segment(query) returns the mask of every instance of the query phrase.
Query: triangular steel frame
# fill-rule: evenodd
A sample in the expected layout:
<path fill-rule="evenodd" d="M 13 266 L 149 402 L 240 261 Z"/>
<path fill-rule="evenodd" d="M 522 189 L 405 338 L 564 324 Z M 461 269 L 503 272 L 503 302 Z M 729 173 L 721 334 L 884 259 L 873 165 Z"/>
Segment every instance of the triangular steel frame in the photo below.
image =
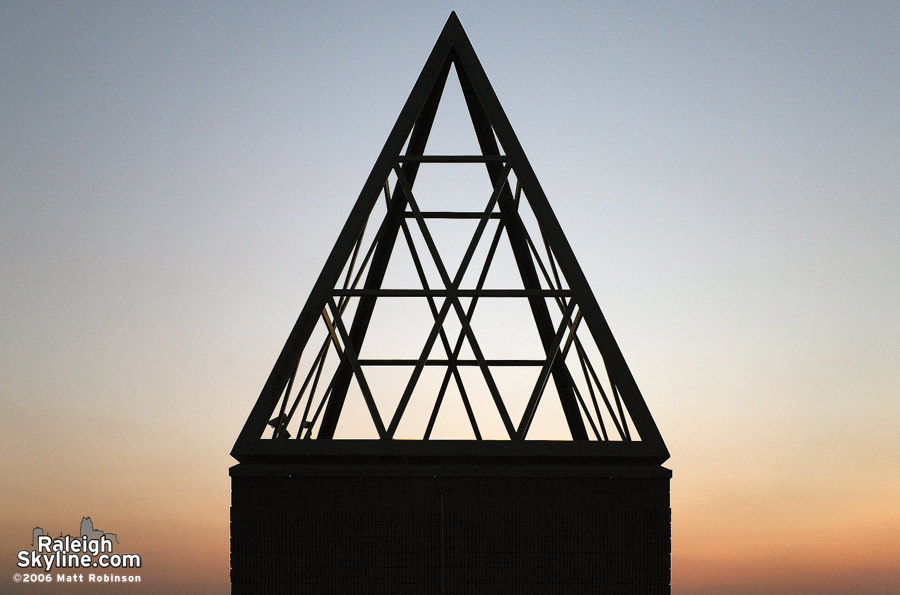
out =
<path fill-rule="evenodd" d="M 411 190 L 421 162 L 484 162 L 494 187 L 492 202 L 481 218 L 482 228 L 488 217 L 499 217 L 505 226 L 535 322 L 548 357 L 540 375 L 543 382 L 553 381 L 574 442 L 590 449 L 592 456 L 662 462 L 669 456 L 666 446 L 560 225 L 456 14 L 451 13 L 407 100 L 235 444 L 231 454 L 240 461 L 286 460 L 308 451 L 310 442 L 331 442 L 348 386 L 356 377 L 381 439 L 367 442 L 391 442 L 408 393 L 387 425 L 380 417 L 359 367 L 357 353 L 345 353 L 362 344 L 392 251 L 399 233 L 407 234 L 407 207 L 412 208 L 419 226 L 425 226 Z M 270 422 L 282 394 L 290 390 L 297 365 L 319 319 L 325 320 L 342 361 L 335 375 L 316 440 L 271 440 L 261 438 Z M 579 323 L 586 325 L 601 355 L 619 406 L 625 405 L 641 441 L 589 441 L 567 367 L 555 357 L 567 328 L 571 331 L 566 350 Z M 451 66 L 455 67 L 482 154 L 478 156 L 430 156 L 423 154 Z M 552 324 L 545 297 L 561 297 L 563 293 L 543 290 L 529 250 L 535 249 L 516 211 L 520 193 L 524 194 L 541 230 L 548 251 L 556 258 L 555 276 L 564 278 L 568 286 L 562 324 Z M 393 171 L 398 180 L 369 262 L 363 290 L 337 290 L 346 262 L 356 258 L 367 219 L 383 191 L 390 198 L 385 181 Z M 437 330 L 450 307 L 455 308 L 466 332 L 466 314 L 455 295 L 460 294 L 445 271 L 446 298 L 440 311 L 429 297 Z M 503 418 L 512 443 L 523 442 L 540 395 L 535 391 L 519 424 Z M 351 295 L 360 299 L 349 329 L 342 323 L 340 306 L 333 299 Z M 514 170 L 519 186 L 514 194 L 505 181 L 510 170 Z M 415 370 L 419 371 L 429 350 L 427 346 Z M 432 344 L 439 334 L 436 329 L 428 339 Z M 492 211 L 494 202 L 500 208 L 499 214 Z"/>

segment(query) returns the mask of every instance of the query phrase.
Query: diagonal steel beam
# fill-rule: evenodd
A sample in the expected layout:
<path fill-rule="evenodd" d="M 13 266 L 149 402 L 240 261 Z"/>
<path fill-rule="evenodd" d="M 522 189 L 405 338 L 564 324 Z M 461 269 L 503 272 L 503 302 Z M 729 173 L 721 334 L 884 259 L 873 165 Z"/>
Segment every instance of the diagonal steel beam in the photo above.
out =
<path fill-rule="evenodd" d="M 458 20 L 448 20 L 432 50 L 377 160 L 311 292 L 309 297 L 288 338 L 259 396 L 232 449 L 232 455 L 239 459 L 243 452 L 252 451 L 262 434 L 293 369 L 297 365 L 319 315 L 351 254 L 355 242 L 364 223 L 377 200 L 383 181 L 387 178 L 394 160 L 402 153 L 404 144 L 410 139 L 408 153 L 421 155 L 429 133 L 441 92 L 449 70 L 449 53 L 459 32 L 457 28 Z M 333 407 L 329 422 L 329 430 L 322 437 L 331 437 L 343 402 L 341 398 L 341 403 Z"/>
<path fill-rule="evenodd" d="M 450 359 L 448 365 L 448 370 L 454 377 L 471 426 L 477 441 L 482 438 L 467 394 L 463 385 L 462 379 L 456 364 L 456 358 L 451 355 L 450 344 L 442 325 L 440 332 L 440 338 L 446 354 Z M 422 286 L 426 291 L 430 289 L 428 280 L 408 225 L 405 219 L 411 216 L 407 212 L 404 219 L 401 223 L 401 228 L 413 261 L 414 266 Z M 449 381 L 449 374 L 443 382 L 436 399 L 435 407 L 430 419 L 423 439 L 429 438 L 441 403 Z M 433 296 L 429 295 L 426 298 L 433 317 L 437 317 L 439 312 Z M 391 194 L 389 182 L 385 180 L 384 191 L 386 200 L 389 207 Z M 427 216 L 422 212 L 423 217 Z"/>
<path fill-rule="evenodd" d="M 604 358 L 608 362 L 615 382 L 641 436 L 641 442 L 663 460 L 670 456 L 657 427 L 581 268 L 530 164 L 469 40 L 458 19 L 452 16 L 447 25 L 454 28 L 454 52 L 458 72 L 465 71 L 479 103 L 489 117 L 489 121 L 525 190 L 526 197 L 557 260 L 558 265 L 569 286 L 576 294 L 589 329 Z"/>
<path fill-rule="evenodd" d="M 428 439 L 441 403 L 449 382 L 450 375 L 453 376 L 459 390 L 470 423 L 477 440 L 482 438 L 467 394 L 464 388 L 457 364 L 457 358 L 453 355 L 449 340 L 442 325 L 440 329 L 439 337 L 448 359 L 448 374 L 443 382 L 436 398 L 434 410 L 427 426 L 424 439 Z M 403 234 L 409 248 L 418 277 L 424 289 L 429 290 L 429 284 L 409 228 L 405 220 L 402 224 Z M 433 296 L 429 295 L 426 297 L 433 319 L 438 319 L 439 312 Z"/>
<path fill-rule="evenodd" d="M 334 324 L 344 344 L 343 358 L 348 364 L 356 378 L 366 404 L 380 438 L 387 438 L 386 431 L 375 401 L 358 360 L 358 348 L 353 345 L 341 319 L 340 313 L 333 299 L 329 299 L 328 304 L 334 318 Z"/>
<path fill-rule="evenodd" d="M 304 395 L 311 376 L 315 371 L 315 375 L 300 422 L 301 430 L 306 422 L 324 366 L 328 351 L 328 346 L 334 334 L 329 333 L 325 338 L 303 383 L 294 400 L 289 412 L 285 414 L 285 406 L 297 371 L 296 366 L 285 390 L 285 398 L 278 418 L 281 422 L 281 430 L 286 429 L 297 409 Z M 356 288 L 378 243 L 379 235 L 375 235 L 355 275 L 354 274 L 355 265 L 363 242 L 365 230 L 368 223 L 368 218 L 363 224 L 354 248 L 342 286 L 344 290 Z M 350 296 L 342 296 L 338 303 L 339 311 L 343 314 L 350 300 Z M 272 438 L 279 438 L 280 429 L 276 427 Z M 323 316 L 328 313 L 324 307 L 322 311 Z"/>
<path fill-rule="evenodd" d="M 511 246 L 525 289 L 540 289 L 540 282 L 525 239 L 527 232 L 517 210 L 512 194 L 507 186 L 499 199 L 501 217 L 506 227 Z M 466 67 L 455 53 L 453 59 L 468 109 L 483 155 L 500 155 L 491 122 L 479 99 L 480 93 L 466 71 Z M 588 440 L 587 432 L 573 390 L 574 382 L 564 362 L 554 362 L 551 372 L 572 437 L 576 440 Z M 547 304 L 542 298 L 529 298 L 529 303 L 545 354 L 549 357 L 557 348 L 553 343 L 554 332 Z M 495 183 L 500 173 L 499 164 L 492 162 L 485 163 L 490 179 Z"/>
<path fill-rule="evenodd" d="M 556 362 L 561 350 L 562 339 L 568 328 L 573 334 L 575 329 L 571 329 L 570 319 L 575 306 L 574 300 L 570 300 L 557 330 L 553 338 L 556 348 L 547 357 L 546 362 L 539 374 L 538 378 L 525 409 L 517 431 L 517 439 L 524 440 L 531 425 L 533 418 L 545 389 L 547 380 L 553 366 Z"/>
<path fill-rule="evenodd" d="M 406 193 L 409 205 L 448 293 L 445 307 L 449 302 L 455 309 L 462 328 L 466 333 L 474 354 L 510 437 L 514 436 L 514 428 L 492 376 L 459 300 L 458 289 L 486 226 L 499 194 L 505 186 L 505 177 L 495 185 L 495 189 L 462 259 L 455 278 L 451 280 L 445 267 L 422 214 L 412 194 L 412 189 L 402 171 L 397 168 L 398 184 Z M 427 355 L 427 351 L 423 350 L 423 354 L 414 371 L 401 400 L 391 427 L 395 427 L 411 395 L 412 390 L 424 364 L 424 359 Z M 507 176 L 510 168 L 506 166 L 503 171 Z M 431 344 L 427 342 L 425 350 L 430 350 Z M 444 323 L 441 317 L 440 324 Z"/>
<path fill-rule="evenodd" d="M 369 290 L 380 288 L 403 220 L 406 207 L 406 196 L 404 191 L 395 191 L 389 210 L 384 222 L 384 232 L 372 260 L 364 288 Z M 407 155 L 421 155 L 427 142 L 451 64 L 448 59 L 442 66 L 435 84 L 423 104 L 422 110 L 415 122 L 407 149 Z M 336 372 L 334 388 L 331 398 L 324 412 L 318 435 L 319 440 L 332 438 L 340 415 L 353 372 L 347 364 L 342 364 Z M 364 296 L 360 300 L 350 330 L 350 337 L 359 350 L 361 349 L 374 309 L 377 297 Z M 410 186 L 414 183 L 419 167 L 419 161 L 410 161 L 403 164 L 401 170 L 410 182 Z M 396 161 L 399 151 L 389 167 Z M 389 176 L 385 173 L 382 183 Z"/>
<path fill-rule="evenodd" d="M 501 238 L 503 229 L 503 225 L 500 221 L 497 226 L 483 263 L 481 272 L 475 286 L 476 292 L 482 289 Z M 452 353 L 453 361 L 457 361 L 465 340 L 465 334 L 461 329 Z M 436 402 L 435 407 L 432 413 L 425 435 L 425 439 L 429 438 L 437 416 L 440 402 Z M 477 293 L 471 300 L 465 314 L 466 320 L 471 322 L 478 299 Z M 442 382 L 442 391 L 450 379 L 449 368 Z M 481 437 L 476 428 L 476 438 L 480 440 Z M 460 382 L 459 389 L 464 390 Z"/>
<path fill-rule="evenodd" d="M 463 279 L 496 203 L 498 194 L 506 182 L 506 177 L 510 174 L 507 166 L 499 184 L 492 193 L 464 255 L 449 290 L 458 289 Z M 432 297 L 428 295 L 428 301 L 435 319 L 435 326 L 438 330 L 446 352 L 450 360 L 450 367 L 455 377 L 475 435 L 479 437 L 479 431 L 455 363 L 455 357 L 451 352 L 449 342 L 444 332 L 443 323 L 446 313 L 443 308 L 438 313 Z M 432 341 L 427 341 L 398 407 L 394 419 L 388 429 L 388 434 L 393 437 L 393 431 L 400 420 L 431 349 Z M 412 190 L 407 185 L 406 188 L 413 215 L 428 243 L 431 239 L 423 213 L 419 210 L 412 196 Z M 414 265 L 426 290 L 428 283 L 404 220 L 403 231 L 412 252 Z M 441 385 L 434 411 L 426 430 L 426 435 L 431 433 L 440 403 L 447 388 L 446 380 Z M 434 252 L 435 262 L 446 285 L 447 273 L 439 255 Z M 399 184 L 408 184 L 399 169 L 396 177 Z M 453 299 L 459 301 L 454 295 Z"/>

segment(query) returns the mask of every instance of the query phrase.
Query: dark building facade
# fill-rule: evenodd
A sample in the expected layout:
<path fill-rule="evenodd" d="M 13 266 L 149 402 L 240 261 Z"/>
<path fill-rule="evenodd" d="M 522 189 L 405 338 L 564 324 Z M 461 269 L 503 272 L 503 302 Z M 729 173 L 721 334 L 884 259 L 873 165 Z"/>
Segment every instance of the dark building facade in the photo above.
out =
<path fill-rule="evenodd" d="M 670 533 L 669 472 L 659 466 L 613 465 L 548 445 L 537 445 L 524 455 L 507 452 L 494 457 L 444 456 L 372 456 L 367 445 L 347 444 L 338 455 L 311 454 L 309 465 L 284 467 L 242 464 L 232 468 L 232 592 L 236 595 L 312 593 L 359 594 L 499 594 L 503 593 L 606 594 L 669 594 L 670 577 Z M 436 446 L 452 453 L 457 445 L 441 444 Z M 556 451 L 552 457 L 540 451 Z"/>

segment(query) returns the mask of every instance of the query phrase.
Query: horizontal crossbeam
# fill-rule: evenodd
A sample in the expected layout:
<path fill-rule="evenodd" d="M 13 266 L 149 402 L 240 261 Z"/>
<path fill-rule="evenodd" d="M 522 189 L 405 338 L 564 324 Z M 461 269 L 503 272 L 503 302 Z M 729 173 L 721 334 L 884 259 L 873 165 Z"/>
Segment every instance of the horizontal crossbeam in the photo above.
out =
<path fill-rule="evenodd" d="M 485 214 L 481 212 L 471 212 L 433 211 L 421 211 L 421 217 L 425 219 L 481 219 Z M 487 215 L 487 219 L 499 219 L 502 215 L 498 212 Z M 409 211 L 404 214 L 407 219 L 416 218 L 415 214 Z"/>
<path fill-rule="evenodd" d="M 428 290 L 410 289 L 336 289 L 331 292 L 335 296 L 347 296 L 354 297 L 365 296 L 388 297 L 447 297 L 451 296 L 464 297 L 494 298 L 517 297 L 570 297 L 573 293 L 569 290 L 525 290 L 503 289 L 432 289 Z"/>
<path fill-rule="evenodd" d="M 396 159 L 400 162 L 435 163 L 472 163 L 503 162 L 507 160 L 506 156 L 502 155 L 401 155 Z"/>
<path fill-rule="evenodd" d="M 341 457 L 344 462 L 351 460 L 357 462 L 370 458 L 394 457 L 405 464 L 423 457 L 439 457 L 445 469 L 448 458 L 463 457 L 480 464 L 495 464 L 495 470 L 512 472 L 511 460 L 523 464 L 529 460 L 554 460 L 571 466 L 579 461 L 590 462 L 595 466 L 601 463 L 614 464 L 627 464 L 633 469 L 632 461 L 658 465 L 665 461 L 668 453 L 660 454 L 656 445 L 640 442 L 604 441 L 526 440 L 411 440 L 344 439 L 340 440 L 259 440 L 252 443 L 234 457 L 240 462 L 281 463 L 301 462 L 309 466 L 310 456 Z M 560 464 L 560 473 L 565 465 Z M 463 468 L 471 472 L 471 468 Z"/>
<path fill-rule="evenodd" d="M 413 366 L 418 364 L 420 360 L 410 359 L 359 359 L 358 362 L 361 366 Z M 542 366 L 546 360 L 536 359 L 485 359 L 484 363 L 489 366 Z M 452 364 L 459 366 L 477 366 L 481 364 L 477 360 L 471 359 L 448 360 L 450 359 L 428 359 L 423 362 L 423 365 L 430 366 L 447 366 Z"/>

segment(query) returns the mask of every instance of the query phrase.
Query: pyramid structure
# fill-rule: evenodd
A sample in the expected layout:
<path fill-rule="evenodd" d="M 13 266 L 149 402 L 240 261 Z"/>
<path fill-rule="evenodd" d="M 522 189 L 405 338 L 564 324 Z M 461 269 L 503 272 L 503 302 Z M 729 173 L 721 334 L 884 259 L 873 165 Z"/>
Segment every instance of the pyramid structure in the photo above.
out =
<path fill-rule="evenodd" d="M 304 456 L 314 444 L 364 441 L 373 446 L 398 440 L 419 441 L 436 450 L 466 441 L 497 449 L 536 448 L 550 440 L 571 442 L 595 456 L 662 463 L 669 455 L 661 435 L 559 223 L 455 12 L 445 24 L 234 446 L 232 455 L 242 463 Z M 454 71 L 478 148 L 465 154 L 430 153 L 426 150 L 448 79 Z"/>

